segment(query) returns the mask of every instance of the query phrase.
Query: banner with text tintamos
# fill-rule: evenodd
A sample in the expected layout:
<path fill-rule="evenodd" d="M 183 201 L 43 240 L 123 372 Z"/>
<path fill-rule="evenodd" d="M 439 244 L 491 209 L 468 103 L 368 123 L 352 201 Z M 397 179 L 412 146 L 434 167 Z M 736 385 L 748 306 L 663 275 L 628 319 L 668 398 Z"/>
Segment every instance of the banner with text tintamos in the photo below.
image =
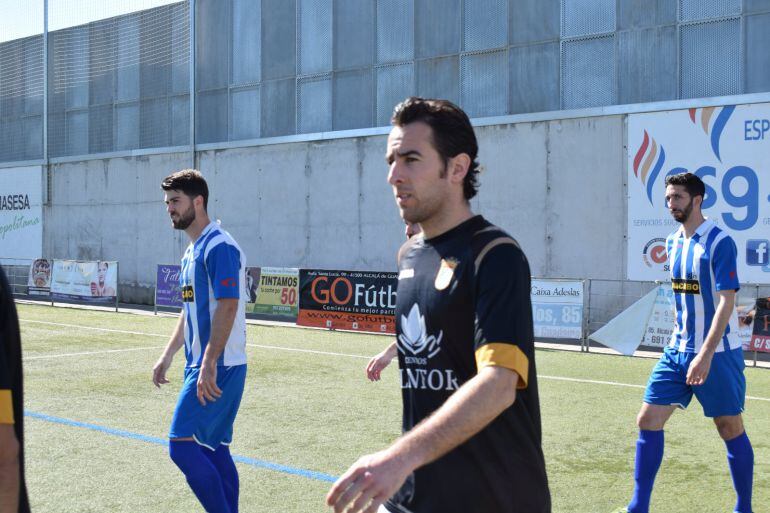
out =
<path fill-rule="evenodd" d="M 48 296 L 50 293 L 51 281 L 52 261 L 51 260 L 39 258 L 34 260 L 33 261 L 30 267 L 28 282 L 28 291 L 29 295 L 44 296 Z"/>
<path fill-rule="evenodd" d="M 282 316 L 296 318 L 298 314 L 299 276 L 299 269 L 295 268 L 269 267 L 247 267 L 246 272 L 247 285 L 249 292 L 249 301 L 247 312 L 257 314 Z"/>
<path fill-rule="evenodd" d="M 766 352 L 770 352 L 770 298 L 757 298 L 755 308 L 753 314 L 753 329 L 750 343 L 748 349 L 751 351 Z"/>
<path fill-rule="evenodd" d="M 387 272 L 300 269 L 299 276 L 300 297 L 297 324 L 305 326 L 395 334 L 395 319 L 397 272 Z"/>
<path fill-rule="evenodd" d="M 157 267 L 156 277 L 155 306 L 182 308 L 183 304 L 181 296 L 180 275 L 181 269 L 181 265 L 165 264 L 159 264 Z"/>
<path fill-rule="evenodd" d="M 52 299 L 107 303 L 115 303 L 117 294 L 118 262 L 91 261 L 54 260 L 51 283 L 51 295 Z"/>
<path fill-rule="evenodd" d="M 583 281 L 578 281 L 532 279 L 531 288 L 531 299 L 535 338 L 581 339 L 583 335 L 583 312 L 584 292 Z"/>

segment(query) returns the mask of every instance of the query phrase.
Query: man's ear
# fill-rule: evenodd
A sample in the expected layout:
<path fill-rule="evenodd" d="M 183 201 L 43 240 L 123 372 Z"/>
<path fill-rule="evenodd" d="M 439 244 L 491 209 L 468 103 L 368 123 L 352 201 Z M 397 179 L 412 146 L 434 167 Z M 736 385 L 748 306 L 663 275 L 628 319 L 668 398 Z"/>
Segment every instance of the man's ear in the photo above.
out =
<path fill-rule="evenodd" d="M 471 164 L 471 160 L 468 154 L 464 153 L 460 153 L 449 160 L 447 173 L 448 172 L 451 183 L 463 183 Z"/>

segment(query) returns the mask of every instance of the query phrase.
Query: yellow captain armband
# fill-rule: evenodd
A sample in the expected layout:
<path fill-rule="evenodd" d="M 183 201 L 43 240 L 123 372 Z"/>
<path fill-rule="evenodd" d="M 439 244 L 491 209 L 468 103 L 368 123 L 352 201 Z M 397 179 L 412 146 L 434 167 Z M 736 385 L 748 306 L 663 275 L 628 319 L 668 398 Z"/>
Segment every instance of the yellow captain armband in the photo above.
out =
<path fill-rule="evenodd" d="M 516 372 L 519 376 L 517 389 L 523 389 L 527 387 L 529 361 L 527 356 L 523 353 L 519 347 L 508 343 L 488 343 L 478 348 L 475 352 L 475 357 L 478 371 L 487 366 L 497 366 L 507 368 Z"/>
<path fill-rule="evenodd" d="M 0 390 L 0 424 L 13 424 L 15 423 L 13 411 L 12 396 L 11 390 Z"/>

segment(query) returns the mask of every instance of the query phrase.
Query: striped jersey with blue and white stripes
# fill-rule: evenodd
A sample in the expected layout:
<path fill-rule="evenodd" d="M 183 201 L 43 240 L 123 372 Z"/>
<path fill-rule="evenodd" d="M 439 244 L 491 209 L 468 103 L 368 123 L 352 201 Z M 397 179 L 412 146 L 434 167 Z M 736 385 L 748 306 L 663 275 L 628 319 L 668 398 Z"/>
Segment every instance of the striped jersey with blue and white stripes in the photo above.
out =
<path fill-rule="evenodd" d="M 682 352 L 697 353 L 701 350 L 712 323 L 719 300 L 718 291 L 729 290 L 740 290 L 737 272 L 737 249 L 733 239 L 707 218 L 698 228 L 691 238 L 686 238 L 682 227 L 667 237 L 666 247 L 671 276 L 676 318 L 675 326 L 669 346 Z M 737 337 L 737 314 L 734 309 L 721 340 L 714 351 L 719 352 L 738 348 L 741 344 Z"/>
<path fill-rule="evenodd" d="M 239 299 L 237 311 L 230 334 L 225 347 L 217 362 L 218 367 L 246 364 L 245 344 L 246 339 L 245 307 L 248 296 L 245 277 L 246 258 L 244 253 L 229 233 L 221 229 L 217 222 L 211 222 L 203 231 L 196 241 L 189 245 L 182 259 L 180 279 L 185 319 L 185 353 L 187 360 L 186 367 L 199 367 L 210 339 L 213 318 L 219 300 L 225 298 L 234 298 Z"/>

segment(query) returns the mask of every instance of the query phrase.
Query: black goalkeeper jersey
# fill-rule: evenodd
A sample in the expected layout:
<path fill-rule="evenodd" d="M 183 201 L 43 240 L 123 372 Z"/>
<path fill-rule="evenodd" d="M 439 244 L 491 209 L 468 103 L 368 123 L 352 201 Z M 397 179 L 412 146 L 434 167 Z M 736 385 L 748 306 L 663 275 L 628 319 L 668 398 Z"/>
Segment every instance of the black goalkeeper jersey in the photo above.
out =
<path fill-rule="evenodd" d="M 19 324 L 11 289 L 2 268 L 0 266 L 0 422 L 7 424 L 13 423 L 15 432 L 20 445 L 20 480 L 19 513 L 29 513 L 29 508 L 24 473 L 23 431 L 23 408 L 22 359 Z"/>
<path fill-rule="evenodd" d="M 520 247 L 509 235 L 480 216 L 475 216 L 440 236 L 426 240 L 421 237 L 411 238 L 399 251 L 399 274 L 396 317 L 399 368 L 403 402 L 403 431 L 410 430 L 442 405 L 454 391 L 477 374 L 478 369 L 488 365 L 506 366 L 519 374 L 519 383 L 515 402 L 487 426 L 467 441 L 437 460 L 416 470 L 386 505 L 389 511 L 403 513 L 549 513 L 551 505 L 541 441 L 541 423 L 534 351 L 529 265 Z"/>

